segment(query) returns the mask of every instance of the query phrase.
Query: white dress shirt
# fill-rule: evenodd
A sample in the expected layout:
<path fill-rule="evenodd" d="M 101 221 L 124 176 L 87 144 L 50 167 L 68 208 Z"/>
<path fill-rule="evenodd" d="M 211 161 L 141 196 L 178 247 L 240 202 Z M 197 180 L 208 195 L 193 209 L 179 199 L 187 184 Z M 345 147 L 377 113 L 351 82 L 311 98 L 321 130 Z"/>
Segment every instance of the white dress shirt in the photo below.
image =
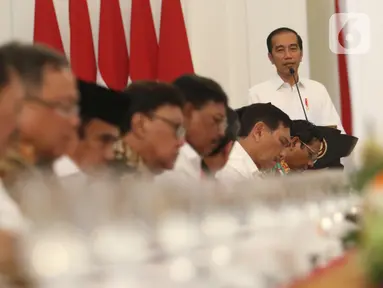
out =
<path fill-rule="evenodd" d="M 27 223 L 20 210 L 18 206 L 8 194 L 1 180 L 0 181 L 0 229 L 10 231 L 19 234 L 25 232 L 27 228 Z"/>
<path fill-rule="evenodd" d="M 238 141 L 236 141 L 230 154 L 227 162 L 223 169 L 216 174 L 216 177 L 218 181 L 224 184 L 234 184 L 239 182 L 248 181 L 254 179 L 261 179 L 262 174 L 247 152 L 245 150 Z"/>
<path fill-rule="evenodd" d="M 175 165 L 173 169 L 165 172 L 160 175 L 155 177 L 156 181 L 164 182 L 171 181 L 183 186 L 184 187 L 190 187 L 190 182 L 195 183 L 200 181 L 202 177 L 201 158 L 199 154 L 186 142 L 181 148 L 177 159 Z"/>
<path fill-rule="evenodd" d="M 81 170 L 73 160 L 67 156 L 62 156 L 53 163 L 53 169 L 55 173 L 58 177 L 65 177 L 73 175 L 78 173 L 82 171 Z"/>
<path fill-rule="evenodd" d="M 275 77 L 268 81 L 253 86 L 249 91 L 249 104 L 258 103 L 271 103 L 285 112 L 292 120 L 305 119 L 305 117 L 296 87 L 284 82 L 277 74 Z M 345 133 L 339 116 L 324 85 L 316 81 L 304 78 L 300 78 L 298 84 L 305 110 L 309 121 L 319 126 L 323 126 L 336 125 L 338 129 Z"/>

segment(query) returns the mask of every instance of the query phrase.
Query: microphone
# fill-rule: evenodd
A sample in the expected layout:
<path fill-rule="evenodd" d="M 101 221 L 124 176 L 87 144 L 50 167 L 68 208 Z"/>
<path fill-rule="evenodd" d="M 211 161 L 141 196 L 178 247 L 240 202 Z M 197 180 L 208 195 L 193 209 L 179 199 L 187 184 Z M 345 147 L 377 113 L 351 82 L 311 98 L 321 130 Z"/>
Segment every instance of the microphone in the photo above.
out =
<path fill-rule="evenodd" d="M 294 68 L 290 67 L 292 68 L 289 68 L 289 71 L 290 73 L 293 77 L 295 83 L 295 87 L 296 86 L 299 97 L 301 103 L 302 109 L 303 110 L 306 121 L 308 121 L 308 119 L 304 106 L 302 98 L 300 92 L 297 81 L 297 78 L 295 76 L 295 72 Z"/>

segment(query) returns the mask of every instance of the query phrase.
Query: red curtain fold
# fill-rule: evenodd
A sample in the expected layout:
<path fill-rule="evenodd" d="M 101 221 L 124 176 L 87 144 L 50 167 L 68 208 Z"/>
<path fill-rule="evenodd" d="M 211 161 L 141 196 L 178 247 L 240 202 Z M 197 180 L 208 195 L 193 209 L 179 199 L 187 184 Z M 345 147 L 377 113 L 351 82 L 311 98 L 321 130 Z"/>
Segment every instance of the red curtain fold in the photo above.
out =
<path fill-rule="evenodd" d="M 100 15 L 99 42 L 99 47 L 98 64 L 100 73 L 104 81 L 108 87 L 117 90 L 123 90 L 127 84 L 129 76 L 129 58 L 120 7 L 119 0 L 101 0 Z"/>
<path fill-rule="evenodd" d="M 158 48 L 156 33 L 150 4 L 150 0 L 132 0 L 131 22 L 130 43 L 130 76 L 133 81 L 138 80 L 153 80 L 157 79 Z"/>
<path fill-rule="evenodd" d="M 70 40 L 70 55 L 72 68 L 76 76 L 81 79 L 90 82 L 96 82 L 97 72 L 97 68 L 94 49 L 91 24 L 88 7 L 87 0 L 69 0 Z"/>
<path fill-rule="evenodd" d="M 180 0 L 162 0 L 162 8 L 161 15 L 159 44 L 158 75 L 158 80 L 169 82 L 183 74 L 188 73 L 193 73 L 194 71 L 189 43 Z"/>
<path fill-rule="evenodd" d="M 340 88 L 341 115 L 342 123 L 346 133 L 352 135 L 353 130 L 352 127 L 352 113 L 351 96 L 349 84 L 349 80 L 347 62 L 347 55 L 339 53 L 337 56 L 338 64 L 338 68 Z M 335 12 L 340 13 L 342 12 L 340 4 L 341 0 L 335 0 Z M 338 40 L 344 48 L 344 38 L 343 31 L 341 31 L 338 36 Z M 340 27 L 341 23 L 338 21 L 337 26 L 338 24 L 338 31 L 340 31 Z"/>
<path fill-rule="evenodd" d="M 34 36 L 33 34 L 34 43 L 39 43 L 44 44 L 64 54 L 64 50 L 62 40 L 58 23 L 54 6 L 53 0 L 35 0 L 35 6 L 34 29 Z"/>

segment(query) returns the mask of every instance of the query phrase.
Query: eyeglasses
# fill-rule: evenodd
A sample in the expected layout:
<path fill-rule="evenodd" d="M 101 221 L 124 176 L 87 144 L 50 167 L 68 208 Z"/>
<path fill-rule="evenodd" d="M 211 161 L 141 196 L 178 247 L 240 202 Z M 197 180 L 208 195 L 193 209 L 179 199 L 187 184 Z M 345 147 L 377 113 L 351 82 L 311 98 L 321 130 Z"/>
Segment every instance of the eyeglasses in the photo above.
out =
<path fill-rule="evenodd" d="M 178 139 L 182 139 L 184 138 L 186 134 L 186 130 L 185 127 L 178 123 L 174 122 L 171 120 L 161 116 L 155 114 L 151 114 L 150 117 L 152 119 L 156 119 L 161 121 L 167 124 L 174 129 L 176 136 Z"/>
<path fill-rule="evenodd" d="M 317 161 L 319 152 L 316 152 L 310 147 L 305 143 L 301 141 L 300 142 L 307 148 L 310 160 L 314 163 Z"/>
<path fill-rule="evenodd" d="M 25 101 L 33 102 L 39 105 L 46 107 L 55 111 L 59 114 L 65 117 L 77 115 L 79 114 L 79 108 L 78 104 L 73 104 L 67 105 L 62 103 L 56 102 L 50 102 L 42 99 L 38 97 L 28 97 Z"/>

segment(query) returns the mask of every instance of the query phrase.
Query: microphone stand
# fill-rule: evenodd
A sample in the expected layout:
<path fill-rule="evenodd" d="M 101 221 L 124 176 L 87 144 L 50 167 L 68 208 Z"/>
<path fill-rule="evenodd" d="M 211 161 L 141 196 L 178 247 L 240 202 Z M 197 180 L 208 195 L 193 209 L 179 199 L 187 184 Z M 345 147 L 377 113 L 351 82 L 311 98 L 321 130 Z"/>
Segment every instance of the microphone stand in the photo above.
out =
<path fill-rule="evenodd" d="M 302 98 L 300 92 L 298 85 L 297 80 L 295 76 L 295 72 L 294 68 L 291 67 L 289 70 L 289 71 L 293 78 L 295 83 L 295 87 L 296 86 L 299 97 L 301 103 L 302 109 L 303 110 L 306 121 L 308 121 L 308 119 L 304 106 Z"/>

